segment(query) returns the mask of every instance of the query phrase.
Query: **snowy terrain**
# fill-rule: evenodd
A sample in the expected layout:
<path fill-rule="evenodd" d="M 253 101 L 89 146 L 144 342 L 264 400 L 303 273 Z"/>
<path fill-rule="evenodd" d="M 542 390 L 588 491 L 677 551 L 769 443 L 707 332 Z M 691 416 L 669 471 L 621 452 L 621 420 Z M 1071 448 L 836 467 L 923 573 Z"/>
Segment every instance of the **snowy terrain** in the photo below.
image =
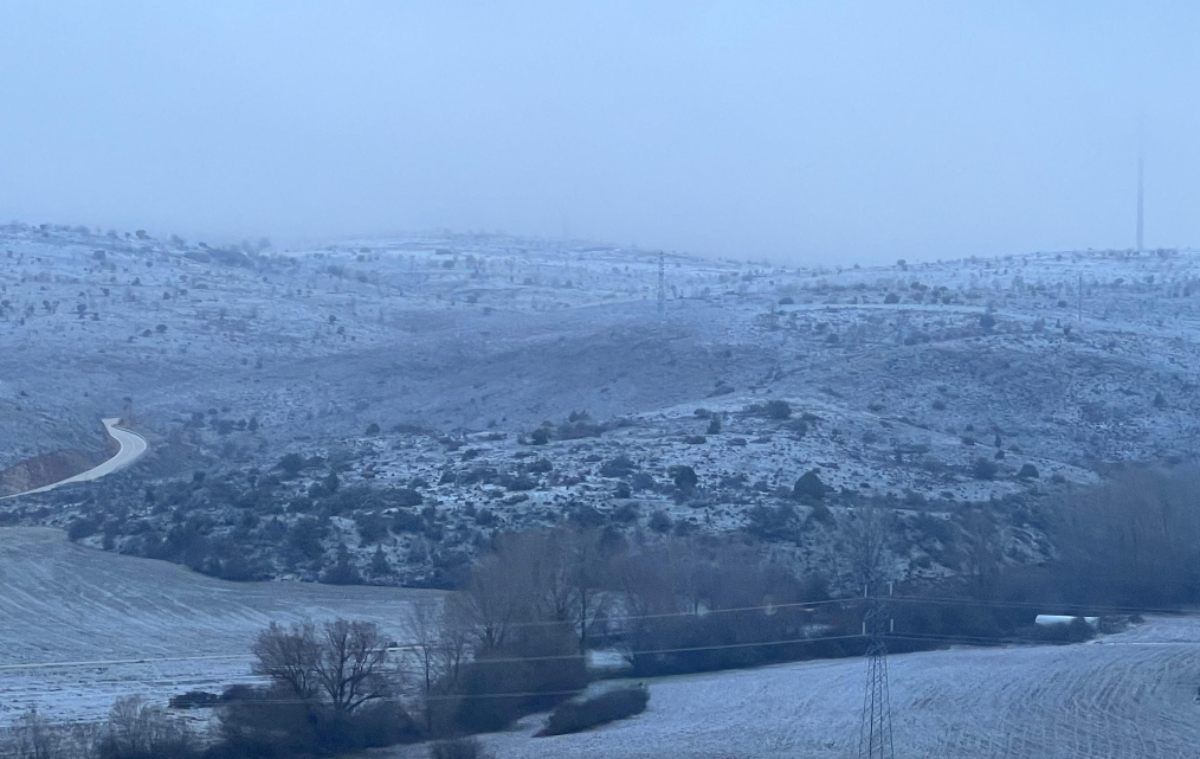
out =
<path fill-rule="evenodd" d="M 774 533 L 811 565 L 827 564 L 843 509 L 865 499 L 906 513 L 907 574 L 935 576 L 954 569 L 955 555 L 937 525 L 978 507 L 996 524 L 1006 561 L 1037 561 L 1049 555 L 1041 530 L 1044 504 L 1058 492 L 1098 481 L 1113 463 L 1193 460 L 1200 364 L 1200 255 L 1185 251 L 1044 253 L 863 268 L 807 269 L 669 255 L 663 259 L 663 313 L 656 307 L 660 257 L 651 251 L 578 242 L 445 234 L 354 240 L 284 252 L 58 227 L 9 225 L 0 236 L 0 493 L 24 490 L 73 473 L 107 457 L 99 417 L 116 410 L 152 442 L 153 454 L 103 486 L 4 502 L 0 519 L 28 525 L 96 521 L 84 543 L 187 562 L 183 549 L 163 545 L 183 505 L 140 497 L 145 483 L 209 475 L 187 507 L 207 543 L 254 562 L 227 572 L 220 560 L 191 562 L 225 576 L 316 577 L 343 545 L 361 574 L 379 552 L 391 568 L 377 582 L 438 582 L 494 531 L 570 518 L 618 529 Z M 402 505 L 329 504 L 313 490 L 332 470 L 344 487 L 415 491 Z M 304 514 L 319 515 L 323 558 L 296 563 L 273 549 Z M 828 515 L 791 491 L 798 478 L 812 470 L 826 489 Z M 271 476 L 286 452 L 317 462 L 280 483 Z M 214 478 L 258 505 L 254 520 L 228 506 L 230 492 L 210 492 Z M 691 467 L 697 482 L 681 494 L 671 468 Z M 771 400 L 789 404 L 786 419 L 762 413 Z M 623 454 L 633 467 L 604 467 Z"/>
<path fill-rule="evenodd" d="M 990 757 L 1044 757 L 1048 759 L 1165 759 L 1195 755 L 1200 736 L 1195 674 L 1200 664 L 1200 617 L 1154 617 L 1125 632 L 1077 645 L 944 650 L 890 656 L 889 675 L 896 756 L 971 759 Z M 544 724 L 541 717 L 527 718 L 516 731 L 484 737 L 484 743 L 498 759 L 540 759 L 549 755 L 585 759 L 639 759 L 666 755 L 699 759 L 799 757 L 838 759 L 856 755 L 866 667 L 861 658 L 791 664 L 752 670 L 673 677 L 650 681 L 651 703 L 643 714 L 584 733 L 544 738 L 531 737 Z M 386 759 L 414 759 L 425 756 L 422 746 L 373 754 Z"/>
<path fill-rule="evenodd" d="M 161 704 L 171 696 L 193 689 L 216 691 L 236 682 L 251 682 L 249 647 L 257 633 L 273 621 L 325 620 L 340 617 L 375 621 L 399 640 L 403 606 L 417 599 L 441 597 L 438 592 L 387 588 L 339 587 L 293 583 L 229 583 L 207 578 L 171 564 L 89 550 L 68 543 L 60 531 L 42 528 L 0 528 L 0 726 L 32 707 L 56 721 L 98 720 L 106 715 L 117 697 L 143 695 Z"/>

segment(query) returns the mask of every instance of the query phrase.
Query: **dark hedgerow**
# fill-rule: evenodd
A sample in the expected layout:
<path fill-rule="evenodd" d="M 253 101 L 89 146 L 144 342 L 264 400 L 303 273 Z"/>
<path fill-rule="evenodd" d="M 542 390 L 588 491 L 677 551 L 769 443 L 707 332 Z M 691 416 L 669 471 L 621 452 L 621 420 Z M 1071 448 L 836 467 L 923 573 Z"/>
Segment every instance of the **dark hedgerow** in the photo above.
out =
<path fill-rule="evenodd" d="M 636 686 L 609 691 L 588 699 L 561 703 L 550 716 L 546 726 L 538 735 L 549 736 L 578 732 L 606 723 L 638 714 L 645 710 L 649 699 L 649 690 L 644 684 Z"/>

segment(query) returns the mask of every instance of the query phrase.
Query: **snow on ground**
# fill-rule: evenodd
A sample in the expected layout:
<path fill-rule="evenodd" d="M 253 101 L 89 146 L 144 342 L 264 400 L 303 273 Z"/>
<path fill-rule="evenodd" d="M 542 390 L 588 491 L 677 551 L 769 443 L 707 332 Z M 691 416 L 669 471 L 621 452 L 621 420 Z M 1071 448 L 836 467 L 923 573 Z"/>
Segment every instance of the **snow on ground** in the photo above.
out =
<path fill-rule="evenodd" d="M 159 702 L 190 689 L 220 690 L 226 684 L 251 681 L 249 647 L 256 633 L 273 621 L 323 620 L 341 617 L 373 620 L 400 640 L 399 618 L 404 605 L 420 598 L 440 598 L 440 592 L 390 588 L 325 586 L 284 582 L 235 584 L 211 579 L 171 564 L 95 551 L 73 545 L 57 530 L 34 528 L 1 528 L 0 541 L 0 726 L 31 706 L 56 720 L 92 720 L 105 715 L 117 697 L 140 694 Z"/>
<path fill-rule="evenodd" d="M 896 756 L 977 759 L 985 757 L 1037 757 L 1045 759 L 1115 759 L 1196 756 L 1200 738 L 1200 704 L 1195 700 L 1200 676 L 1200 617 L 1154 617 L 1126 632 L 1081 645 L 960 649 L 899 655 L 889 658 Z M 650 681 L 651 701 L 644 714 L 585 733 L 545 738 L 530 737 L 543 724 L 541 718 L 526 719 L 519 730 L 484 738 L 495 759 L 543 759 L 550 756 L 583 759 L 628 759 L 666 756 L 711 759 L 754 757 L 844 758 L 856 755 L 866 670 L 862 659 L 799 663 L 752 670 L 673 677 Z M 378 753 L 378 759 L 414 759 L 425 756 L 423 746 Z"/>

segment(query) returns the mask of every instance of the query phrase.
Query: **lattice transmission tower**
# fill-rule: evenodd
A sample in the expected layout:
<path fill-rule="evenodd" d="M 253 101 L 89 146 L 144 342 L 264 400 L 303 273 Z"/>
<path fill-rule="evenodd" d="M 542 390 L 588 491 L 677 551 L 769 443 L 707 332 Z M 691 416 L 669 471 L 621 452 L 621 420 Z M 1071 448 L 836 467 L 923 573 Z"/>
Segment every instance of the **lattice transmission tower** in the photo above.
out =
<path fill-rule="evenodd" d="M 864 588 L 867 604 L 863 624 L 863 633 L 867 640 L 866 658 L 867 662 L 867 676 L 861 720 L 858 758 L 863 759 L 895 759 L 886 647 L 884 636 L 890 632 L 893 623 L 884 604 L 877 598 L 871 597 L 869 585 Z"/>

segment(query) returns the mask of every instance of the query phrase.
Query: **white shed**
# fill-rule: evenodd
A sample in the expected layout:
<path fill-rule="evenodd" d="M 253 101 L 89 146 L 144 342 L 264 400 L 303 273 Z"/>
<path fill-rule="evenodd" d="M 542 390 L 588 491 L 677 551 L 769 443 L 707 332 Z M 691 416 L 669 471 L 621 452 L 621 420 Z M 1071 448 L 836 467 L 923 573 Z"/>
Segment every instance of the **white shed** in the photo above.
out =
<path fill-rule="evenodd" d="M 1091 628 L 1096 629 L 1099 624 L 1099 617 L 1093 616 L 1088 616 L 1082 617 L 1067 615 L 1038 614 L 1035 620 L 1035 624 L 1039 626 L 1047 626 L 1068 625 L 1076 619 L 1081 619 L 1088 624 Z"/>

